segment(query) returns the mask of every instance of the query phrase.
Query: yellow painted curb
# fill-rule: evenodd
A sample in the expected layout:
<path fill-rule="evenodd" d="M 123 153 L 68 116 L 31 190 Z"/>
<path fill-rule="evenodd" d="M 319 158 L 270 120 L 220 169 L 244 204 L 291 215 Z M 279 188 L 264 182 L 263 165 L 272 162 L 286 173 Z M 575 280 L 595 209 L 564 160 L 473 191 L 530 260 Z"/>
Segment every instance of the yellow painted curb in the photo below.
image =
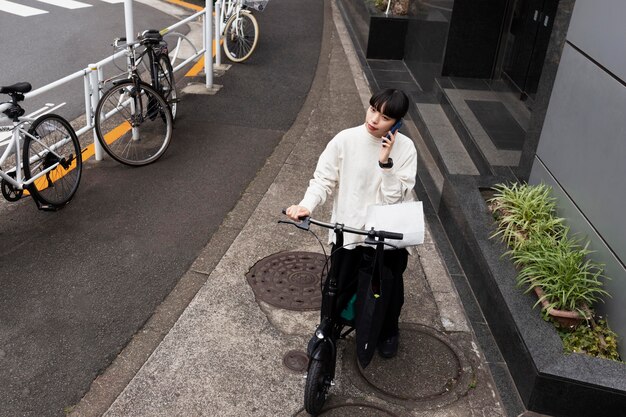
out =
<path fill-rule="evenodd" d="M 166 0 L 167 2 L 178 5 L 182 7 L 183 7 L 197 11 L 201 11 L 205 8 L 191 3 L 190 3 L 180 0 Z"/>

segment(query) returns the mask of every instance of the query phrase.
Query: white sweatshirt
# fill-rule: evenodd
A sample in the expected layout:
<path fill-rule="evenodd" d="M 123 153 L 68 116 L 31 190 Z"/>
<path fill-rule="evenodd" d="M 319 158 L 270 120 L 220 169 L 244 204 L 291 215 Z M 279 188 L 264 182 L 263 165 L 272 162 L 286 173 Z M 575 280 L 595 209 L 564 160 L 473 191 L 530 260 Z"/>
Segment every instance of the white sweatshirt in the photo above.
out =
<path fill-rule="evenodd" d="M 340 132 L 330 141 L 318 160 L 313 179 L 311 179 L 304 197 L 299 204 L 312 212 L 334 192 L 331 223 L 339 222 L 348 227 L 364 228 L 367 206 L 374 204 L 391 204 L 412 200 L 412 191 L 415 184 L 417 164 L 417 153 L 412 140 L 398 132 L 390 156 L 393 160 L 393 168 L 385 169 L 379 167 L 379 159 L 381 148 L 381 139 L 370 135 L 364 124 Z M 366 237 L 347 233 L 344 236 L 344 244 L 362 242 Z M 330 239 L 334 241 L 334 234 L 331 230 Z"/>

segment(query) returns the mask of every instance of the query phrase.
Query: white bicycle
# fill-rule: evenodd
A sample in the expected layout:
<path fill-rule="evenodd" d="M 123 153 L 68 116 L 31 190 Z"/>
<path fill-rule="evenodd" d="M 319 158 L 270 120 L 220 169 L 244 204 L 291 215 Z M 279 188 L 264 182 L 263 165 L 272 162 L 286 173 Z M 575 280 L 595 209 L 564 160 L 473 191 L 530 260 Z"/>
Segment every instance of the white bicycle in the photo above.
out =
<path fill-rule="evenodd" d="M 263 11 L 269 0 L 217 0 L 220 7 L 219 28 L 223 38 L 223 46 L 225 54 L 230 61 L 237 62 L 243 62 L 251 56 L 257 46 L 259 35 L 259 27 L 256 19 L 252 13 L 253 10 Z"/>
<path fill-rule="evenodd" d="M 7 201 L 18 201 L 26 190 L 32 197 L 39 209 L 53 211 L 62 207 L 72 199 L 80 183 L 82 168 L 82 156 L 78 139 L 74 130 L 67 120 L 55 114 L 45 114 L 37 118 L 23 117 L 25 111 L 18 103 L 24 100 L 24 94 L 33 89 L 30 83 L 22 82 L 7 86 L 0 87 L 0 94 L 6 94 L 11 97 L 11 101 L 0 103 L 0 123 L 12 121 L 11 125 L 0 126 L 0 148 L 5 147 L 0 158 L 0 186 L 2 194 Z M 1 167 L 8 163 L 12 167 L 4 171 Z"/>

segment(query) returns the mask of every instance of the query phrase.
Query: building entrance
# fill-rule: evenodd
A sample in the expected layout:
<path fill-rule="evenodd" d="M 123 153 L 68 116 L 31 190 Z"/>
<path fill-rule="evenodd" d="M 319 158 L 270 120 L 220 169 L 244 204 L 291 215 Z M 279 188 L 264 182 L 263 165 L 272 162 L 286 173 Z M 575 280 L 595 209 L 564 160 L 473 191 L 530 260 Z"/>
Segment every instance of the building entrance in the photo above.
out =
<path fill-rule="evenodd" d="M 529 96 L 533 99 L 536 93 L 552 29 L 554 19 L 558 5 L 558 0 L 516 0 L 513 9 L 513 14 L 508 36 L 503 71 L 505 78 L 509 79 L 520 92 L 523 100 Z"/>

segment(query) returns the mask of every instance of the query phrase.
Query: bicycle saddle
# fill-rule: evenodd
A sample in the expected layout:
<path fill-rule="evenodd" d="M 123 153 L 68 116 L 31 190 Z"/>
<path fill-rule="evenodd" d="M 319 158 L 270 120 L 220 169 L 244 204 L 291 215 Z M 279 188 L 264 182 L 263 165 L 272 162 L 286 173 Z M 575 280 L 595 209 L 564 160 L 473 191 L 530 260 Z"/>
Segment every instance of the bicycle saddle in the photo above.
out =
<path fill-rule="evenodd" d="M 5 94 L 22 93 L 26 93 L 30 91 L 31 91 L 32 87 L 30 83 L 26 82 L 22 82 L 7 86 L 1 86 L 0 89 L 0 93 Z"/>
<path fill-rule="evenodd" d="M 141 42 L 145 44 L 145 43 L 149 43 L 154 44 L 161 42 L 163 38 L 159 31 L 154 29 L 150 29 L 145 31 L 141 34 L 142 40 Z"/>

